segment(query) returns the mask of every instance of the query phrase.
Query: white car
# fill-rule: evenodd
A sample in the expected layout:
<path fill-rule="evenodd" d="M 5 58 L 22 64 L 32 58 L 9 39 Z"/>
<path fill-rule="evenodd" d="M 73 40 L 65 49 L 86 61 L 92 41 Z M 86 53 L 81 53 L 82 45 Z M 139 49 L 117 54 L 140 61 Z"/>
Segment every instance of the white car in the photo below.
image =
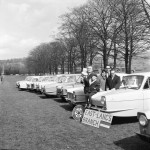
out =
<path fill-rule="evenodd" d="M 75 83 L 77 78 L 79 75 L 80 74 L 71 74 L 67 75 L 64 75 L 59 78 L 57 83 L 49 84 L 50 85 L 45 85 L 44 90 L 44 92 L 43 92 L 46 96 L 57 95 L 57 88 L 58 86 L 67 85 L 74 84 Z"/>
<path fill-rule="evenodd" d="M 28 80 L 32 77 L 31 76 L 27 76 L 24 80 L 18 81 L 16 83 L 16 87 L 19 88 L 20 83 Z"/>
<path fill-rule="evenodd" d="M 39 78 L 37 82 L 33 82 L 34 86 L 33 84 L 33 90 L 38 91 L 40 90 L 39 86 L 41 82 L 42 83 L 49 79 L 51 76 L 43 76 L 39 77 Z"/>
<path fill-rule="evenodd" d="M 60 76 L 64 76 L 62 74 L 60 75 L 50 76 L 49 78 L 40 83 L 39 84 L 37 88 L 37 92 L 38 91 L 42 93 L 44 92 L 45 86 L 49 85 L 47 86 L 54 84 L 58 82 L 58 80 L 62 77 Z"/>
<path fill-rule="evenodd" d="M 19 89 L 27 89 L 27 83 L 31 81 L 33 77 L 34 76 L 29 76 L 24 79 L 26 80 L 21 81 L 17 81 L 16 84 L 17 85 Z"/>
<path fill-rule="evenodd" d="M 92 105 L 91 109 L 95 109 L 101 111 L 101 112 L 110 113 L 114 116 L 119 117 L 130 117 L 137 116 L 137 112 L 150 109 L 150 72 L 146 73 L 136 73 L 125 76 L 123 79 L 124 86 L 117 90 L 110 90 L 108 93 L 107 91 L 103 92 L 99 92 L 92 96 Z"/>
<path fill-rule="evenodd" d="M 41 81 L 42 83 L 42 80 L 47 76 L 39 76 L 38 80 L 34 82 L 32 82 L 31 86 L 31 90 L 37 91 L 36 90 L 37 86 Z"/>
<path fill-rule="evenodd" d="M 58 86 L 56 86 L 57 90 L 56 88 L 57 96 L 58 97 L 59 97 L 63 99 L 64 101 L 66 98 L 68 89 L 70 91 L 72 89 L 83 87 L 83 84 L 81 84 L 81 77 L 82 79 L 81 75 L 79 75 L 76 77 L 76 81 L 72 83 L 73 82 L 71 82 L 67 84 L 62 84 Z"/>
<path fill-rule="evenodd" d="M 34 83 L 40 81 L 38 80 L 42 77 L 40 76 L 33 76 L 33 77 L 30 81 L 26 83 L 27 85 L 27 89 L 29 90 L 33 90 L 34 88 Z"/>

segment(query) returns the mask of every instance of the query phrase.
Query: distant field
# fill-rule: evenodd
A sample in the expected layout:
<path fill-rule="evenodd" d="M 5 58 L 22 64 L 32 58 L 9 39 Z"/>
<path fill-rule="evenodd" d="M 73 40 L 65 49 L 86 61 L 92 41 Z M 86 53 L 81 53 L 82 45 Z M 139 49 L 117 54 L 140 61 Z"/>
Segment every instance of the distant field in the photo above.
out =
<path fill-rule="evenodd" d="M 142 141 L 134 132 L 139 132 L 138 122 L 136 118 L 123 118 L 119 120 L 114 120 L 112 125 L 110 129 L 100 128 L 99 129 L 86 125 L 79 123 L 72 119 L 71 115 L 72 107 L 67 103 L 58 98 L 47 98 L 42 95 L 31 92 L 25 91 L 19 91 L 15 86 L 15 81 L 24 79 L 26 77 L 20 76 L 5 76 L 5 80 L 3 84 L 0 84 L 0 96 L 1 94 L 0 103 L 0 149 L 35 150 L 146 150 L 150 149 L 150 144 Z"/>

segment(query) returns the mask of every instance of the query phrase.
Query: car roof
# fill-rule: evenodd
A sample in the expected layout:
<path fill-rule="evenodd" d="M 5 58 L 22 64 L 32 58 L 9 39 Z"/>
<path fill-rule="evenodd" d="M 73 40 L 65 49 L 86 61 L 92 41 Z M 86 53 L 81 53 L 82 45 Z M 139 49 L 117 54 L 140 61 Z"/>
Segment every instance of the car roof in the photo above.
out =
<path fill-rule="evenodd" d="M 139 72 L 141 73 L 137 73 L 127 74 L 130 75 L 141 75 L 146 76 L 150 76 L 150 72 Z"/>

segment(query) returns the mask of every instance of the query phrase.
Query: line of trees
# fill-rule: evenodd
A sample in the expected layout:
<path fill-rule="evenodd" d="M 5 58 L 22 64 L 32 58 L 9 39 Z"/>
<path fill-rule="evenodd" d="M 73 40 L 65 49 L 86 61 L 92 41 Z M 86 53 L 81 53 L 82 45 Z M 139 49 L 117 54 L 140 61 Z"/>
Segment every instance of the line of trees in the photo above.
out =
<path fill-rule="evenodd" d="M 26 58 L 22 58 L 20 59 L 14 59 L 4 60 L 0 60 L 0 74 L 4 73 L 5 75 L 16 74 L 26 74 L 28 73 L 28 69 L 27 69 L 25 64 L 26 62 Z"/>
<path fill-rule="evenodd" d="M 133 58 L 141 55 L 141 54 L 149 49 L 150 25 L 150 21 L 149 12 L 150 8 L 148 4 L 145 0 L 90 0 L 84 5 L 73 9 L 69 12 L 60 16 L 62 23 L 59 29 L 59 33 L 56 39 L 52 42 L 47 43 L 43 43 L 31 50 L 26 62 L 27 67 L 31 73 L 55 73 L 57 74 L 60 69 L 63 74 L 67 68 L 67 72 L 71 73 L 75 73 L 79 67 L 82 69 L 88 65 L 92 65 L 94 58 L 98 55 L 102 57 L 104 69 L 109 63 L 109 59 L 113 60 L 113 64 L 114 68 L 117 67 L 117 61 L 124 61 L 126 73 L 131 73 L 131 69 L 132 63 Z"/>

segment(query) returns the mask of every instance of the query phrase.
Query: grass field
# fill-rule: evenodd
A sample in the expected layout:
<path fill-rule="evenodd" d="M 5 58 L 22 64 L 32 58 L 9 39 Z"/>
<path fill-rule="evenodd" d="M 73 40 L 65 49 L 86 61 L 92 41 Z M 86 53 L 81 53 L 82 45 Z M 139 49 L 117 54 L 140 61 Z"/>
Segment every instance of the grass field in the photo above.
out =
<path fill-rule="evenodd" d="M 150 144 L 139 139 L 139 137 L 134 133 L 139 131 L 138 123 L 136 118 L 132 118 L 122 119 L 114 122 L 110 129 L 100 128 L 99 129 L 86 125 L 79 123 L 72 119 L 71 114 L 72 109 L 68 103 L 64 102 L 58 98 L 47 98 L 42 95 L 31 92 L 25 91 L 19 91 L 15 86 L 15 82 L 24 78 L 19 76 L 6 76 L 3 84 L 0 84 L 0 144 L 0 149 L 35 150 L 146 150 L 150 149 Z"/>

